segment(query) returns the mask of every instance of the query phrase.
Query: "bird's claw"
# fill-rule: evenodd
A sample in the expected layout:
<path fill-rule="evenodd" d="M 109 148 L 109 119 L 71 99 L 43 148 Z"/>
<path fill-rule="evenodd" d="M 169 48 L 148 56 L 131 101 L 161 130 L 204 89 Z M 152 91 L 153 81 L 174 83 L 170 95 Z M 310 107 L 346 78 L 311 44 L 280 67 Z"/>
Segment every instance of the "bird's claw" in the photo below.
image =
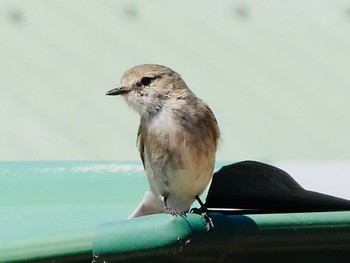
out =
<path fill-rule="evenodd" d="M 199 208 L 192 208 L 190 212 L 193 213 L 198 214 L 202 216 L 206 223 L 206 229 L 208 232 L 213 230 L 214 229 L 214 225 L 213 222 L 206 209 L 203 209 L 203 207 Z"/>
<path fill-rule="evenodd" d="M 173 209 L 171 208 L 165 208 L 164 211 L 164 213 L 173 215 L 174 216 L 183 216 L 187 213 L 185 211 Z"/>
<path fill-rule="evenodd" d="M 213 230 L 214 229 L 214 225 L 212 219 L 207 212 L 205 212 L 201 214 L 204 219 L 206 223 L 206 229 L 208 232 Z"/>

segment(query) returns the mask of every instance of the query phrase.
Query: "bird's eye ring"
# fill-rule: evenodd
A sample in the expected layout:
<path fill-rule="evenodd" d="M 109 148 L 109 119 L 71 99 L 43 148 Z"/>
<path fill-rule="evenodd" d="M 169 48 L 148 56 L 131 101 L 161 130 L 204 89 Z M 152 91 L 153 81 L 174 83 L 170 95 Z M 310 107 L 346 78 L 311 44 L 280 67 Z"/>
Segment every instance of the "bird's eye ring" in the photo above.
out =
<path fill-rule="evenodd" d="M 153 79 L 154 78 L 147 77 L 143 77 L 141 80 L 141 84 L 144 86 L 149 86 L 151 83 Z"/>

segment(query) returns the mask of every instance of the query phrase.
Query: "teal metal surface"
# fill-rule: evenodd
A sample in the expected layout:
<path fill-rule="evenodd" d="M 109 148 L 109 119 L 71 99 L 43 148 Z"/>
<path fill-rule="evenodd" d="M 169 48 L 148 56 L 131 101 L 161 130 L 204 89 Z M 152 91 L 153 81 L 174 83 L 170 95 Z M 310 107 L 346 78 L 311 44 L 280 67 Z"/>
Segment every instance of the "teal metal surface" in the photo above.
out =
<path fill-rule="evenodd" d="M 296 260 L 309 260 L 309 262 L 339 262 L 333 260 L 350 260 L 350 212 L 327 212 L 323 213 L 306 213 L 258 215 L 235 215 L 227 216 L 221 213 L 211 213 L 215 227 L 213 231 L 207 232 L 203 218 L 199 215 L 191 214 L 184 216 L 172 217 L 168 215 L 155 215 L 127 221 L 103 224 L 97 228 L 93 245 L 96 263 L 105 261 L 112 262 L 165 262 L 169 261 L 180 262 L 191 262 L 201 260 L 201 262 L 256 262 L 259 258 L 259 262 L 292 262 Z"/>
<path fill-rule="evenodd" d="M 138 204 L 147 188 L 147 184 L 142 165 L 136 162 L 102 162 L 80 161 L 44 161 L 42 162 L 0 162 L 0 262 L 28 258 L 32 259 L 56 255 L 57 256 L 68 255 L 85 251 L 91 258 L 92 244 L 92 234 L 95 226 L 104 222 L 122 220 L 126 218 Z"/>
<path fill-rule="evenodd" d="M 190 241 L 191 237 L 194 233 L 206 233 L 204 220 L 198 215 L 192 214 L 188 214 L 184 216 L 174 216 L 163 214 L 157 214 L 159 215 L 154 215 L 116 222 L 107 223 L 99 226 L 96 231 L 94 241 L 94 254 L 98 255 L 102 253 L 134 253 L 138 253 L 156 248 L 169 247 L 177 251 L 184 245 Z"/>
<path fill-rule="evenodd" d="M 18 262 L 39 261 L 41 260 L 46 262 L 50 260 L 57 262 L 78 261 L 83 260 L 88 263 L 91 259 L 93 228 L 89 229 L 78 229 L 75 231 L 66 231 L 42 234 L 34 234 L 29 236 L 6 240 L 6 236 L 2 236 L 2 241 L 0 244 L 0 262 Z"/>
<path fill-rule="evenodd" d="M 128 220 L 126 218 L 139 202 L 147 188 L 147 184 L 141 164 L 132 162 L 82 162 L 0 162 L 0 262 L 25 262 L 29 261 L 50 262 L 90 262 L 94 253 L 96 262 L 106 261 L 111 262 L 163 262 L 167 260 L 177 262 L 230 262 L 234 261 L 249 262 L 289 262 L 300 260 L 311 262 L 350 262 L 350 212 L 298 213 L 289 214 L 227 215 L 220 213 L 211 213 L 215 227 L 213 231 L 207 233 L 204 219 L 200 215 L 192 214 L 174 217 L 170 215 L 161 214 Z"/>

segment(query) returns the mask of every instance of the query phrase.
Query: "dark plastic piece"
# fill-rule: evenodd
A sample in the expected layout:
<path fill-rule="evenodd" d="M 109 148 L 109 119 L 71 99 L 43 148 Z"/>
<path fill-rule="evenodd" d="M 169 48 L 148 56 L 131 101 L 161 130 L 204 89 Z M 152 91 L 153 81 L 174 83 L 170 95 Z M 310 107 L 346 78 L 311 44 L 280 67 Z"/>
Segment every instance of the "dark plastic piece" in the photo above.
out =
<path fill-rule="evenodd" d="M 328 195 L 306 190 L 299 185 L 289 174 L 282 170 L 273 166 L 254 161 L 245 161 L 225 166 L 215 173 L 206 199 L 206 205 L 209 210 L 214 208 L 217 209 L 221 208 L 228 209 L 238 209 L 242 212 L 265 213 L 309 212 L 332 211 L 341 211 L 350 210 L 350 201 Z"/>

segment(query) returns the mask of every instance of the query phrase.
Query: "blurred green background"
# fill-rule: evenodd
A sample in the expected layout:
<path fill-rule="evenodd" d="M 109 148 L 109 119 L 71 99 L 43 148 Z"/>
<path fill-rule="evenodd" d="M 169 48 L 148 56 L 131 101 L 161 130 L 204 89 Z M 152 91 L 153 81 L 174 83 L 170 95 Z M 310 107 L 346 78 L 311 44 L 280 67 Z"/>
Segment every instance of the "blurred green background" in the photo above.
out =
<path fill-rule="evenodd" d="M 261 1 L 164 1 L 86 0 L 82 1 L 56 0 L 45 1 L 33 0 L 0 0 L 0 160 L 139 160 L 135 142 L 139 117 L 128 108 L 122 98 L 106 97 L 104 92 L 118 85 L 120 77 L 125 70 L 137 64 L 154 63 L 166 65 L 180 73 L 193 91 L 210 105 L 218 120 L 222 131 L 221 147 L 218 152 L 218 160 L 237 160 L 252 159 L 271 162 L 310 161 L 348 161 L 350 157 L 350 2 L 339 0 L 331 1 L 307 0 Z"/>

